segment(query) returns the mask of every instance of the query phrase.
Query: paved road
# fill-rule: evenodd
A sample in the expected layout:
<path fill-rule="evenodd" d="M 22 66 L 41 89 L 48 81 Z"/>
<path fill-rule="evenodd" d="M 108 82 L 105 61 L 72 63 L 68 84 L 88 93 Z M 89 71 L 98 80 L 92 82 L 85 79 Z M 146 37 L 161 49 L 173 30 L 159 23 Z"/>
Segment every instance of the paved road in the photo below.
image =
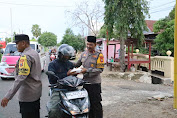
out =
<path fill-rule="evenodd" d="M 19 109 L 18 101 L 17 100 L 17 96 L 15 95 L 13 99 L 9 102 L 8 106 L 5 108 L 0 107 L 0 118 L 20 118 Z M 42 78 L 43 88 L 41 102 L 41 118 L 45 118 L 44 117 L 46 114 L 46 108 L 45 106 L 49 98 L 48 95 L 49 88 L 46 86 L 48 86 L 48 82 L 47 77 L 43 72 L 41 78 Z M 1 100 L 6 93 L 10 87 L 11 87 L 14 80 L 10 80 L 4 81 L 5 80 L 0 80 L 0 98 Z"/>

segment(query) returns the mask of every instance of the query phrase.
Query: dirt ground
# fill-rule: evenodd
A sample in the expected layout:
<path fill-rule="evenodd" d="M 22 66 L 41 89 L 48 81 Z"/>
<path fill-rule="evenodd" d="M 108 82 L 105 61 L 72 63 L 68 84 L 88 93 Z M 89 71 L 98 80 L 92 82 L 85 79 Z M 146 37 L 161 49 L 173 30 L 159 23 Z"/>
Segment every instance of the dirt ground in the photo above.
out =
<path fill-rule="evenodd" d="M 165 97 L 164 99 L 158 100 L 152 98 L 153 96 L 158 95 L 165 95 L 169 96 L 169 95 L 173 96 L 173 86 L 166 85 L 152 84 L 142 83 L 131 80 L 127 80 L 114 77 L 112 77 L 104 76 L 110 73 L 117 73 L 115 72 L 109 72 L 106 68 L 102 74 L 102 94 L 103 102 L 102 100 L 103 108 L 104 118 L 177 118 L 177 111 L 173 109 L 173 98 L 171 97 Z"/>

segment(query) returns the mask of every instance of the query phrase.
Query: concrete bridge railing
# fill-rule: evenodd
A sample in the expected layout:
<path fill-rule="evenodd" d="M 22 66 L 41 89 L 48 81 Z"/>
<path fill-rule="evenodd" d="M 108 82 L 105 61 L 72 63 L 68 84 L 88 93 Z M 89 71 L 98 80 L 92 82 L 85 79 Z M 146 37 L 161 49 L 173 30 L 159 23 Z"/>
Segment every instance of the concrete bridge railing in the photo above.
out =
<path fill-rule="evenodd" d="M 170 78 L 172 82 L 173 80 L 174 82 L 174 58 L 169 56 L 153 56 L 155 57 L 151 57 L 151 71 L 157 71 L 155 70 L 159 71 L 164 72 L 164 77 L 166 78 Z M 139 59 L 142 60 L 148 60 L 149 58 L 149 56 L 148 55 L 136 54 L 135 55 L 133 58 Z M 145 68 L 149 69 L 149 64 L 147 63 L 141 64 L 142 67 L 147 67 Z"/>

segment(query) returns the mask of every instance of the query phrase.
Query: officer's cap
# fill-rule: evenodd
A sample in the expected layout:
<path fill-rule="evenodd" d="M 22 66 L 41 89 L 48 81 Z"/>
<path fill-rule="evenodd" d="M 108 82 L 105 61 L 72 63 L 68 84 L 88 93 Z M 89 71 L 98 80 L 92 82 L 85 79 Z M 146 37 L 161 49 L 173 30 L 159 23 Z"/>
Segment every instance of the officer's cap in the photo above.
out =
<path fill-rule="evenodd" d="M 87 36 L 87 41 L 89 42 L 96 43 L 96 37 L 94 36 Z"/>
<path fill-rule="evenodd" d="M 20 41 L 25 40 L 29 41 L 29 36 L 25 34 L 18 34 L 16 35 L 15 36 L 15 43 L 19 42 Z"/>

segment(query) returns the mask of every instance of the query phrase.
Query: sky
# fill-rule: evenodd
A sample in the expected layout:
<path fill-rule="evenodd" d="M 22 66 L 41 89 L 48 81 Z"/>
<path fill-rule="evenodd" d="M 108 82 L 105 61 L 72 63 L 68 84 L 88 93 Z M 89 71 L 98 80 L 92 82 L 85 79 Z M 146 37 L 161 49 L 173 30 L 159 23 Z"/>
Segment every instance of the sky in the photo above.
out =
<path fill-rule="evenodd" d="M 27 34 L 32 38 L 33 36 L 31 32 L 32 25 L 37 24 L 40 26 L 42 32 L 46 32 L 45 31 L 54 33 L 57 37 L 57 41 L 59 42 L 61 41 L 66 29 L 71 28 L 74 32 L 76 34 L 81 33 L 81 29 L 71 26 L 72 22 L 73 22 L 71 17 L 68 17 L 69 14 L 66 13 L 67 10 L 74 10 L 75 6 L 83 0 L 27 0 L 0 0 L 0 38 L 3 39 L 6 37 L 11 37 L 11 32 L 22 33 Z M 146 20 L 158 20 L 163 18 L 169 14 L 169 13 L 173 8 L 175 4 L 175 0 L 148 0 L 150 4 L 149 5 L 150 9 L 149 12 L 151 17 L 149 19 L 147 16 Z M 91 3 L 95 0 L 87 0 Z M 101 0 L 96 0 L 99 1 L 103 1 Z"/>

